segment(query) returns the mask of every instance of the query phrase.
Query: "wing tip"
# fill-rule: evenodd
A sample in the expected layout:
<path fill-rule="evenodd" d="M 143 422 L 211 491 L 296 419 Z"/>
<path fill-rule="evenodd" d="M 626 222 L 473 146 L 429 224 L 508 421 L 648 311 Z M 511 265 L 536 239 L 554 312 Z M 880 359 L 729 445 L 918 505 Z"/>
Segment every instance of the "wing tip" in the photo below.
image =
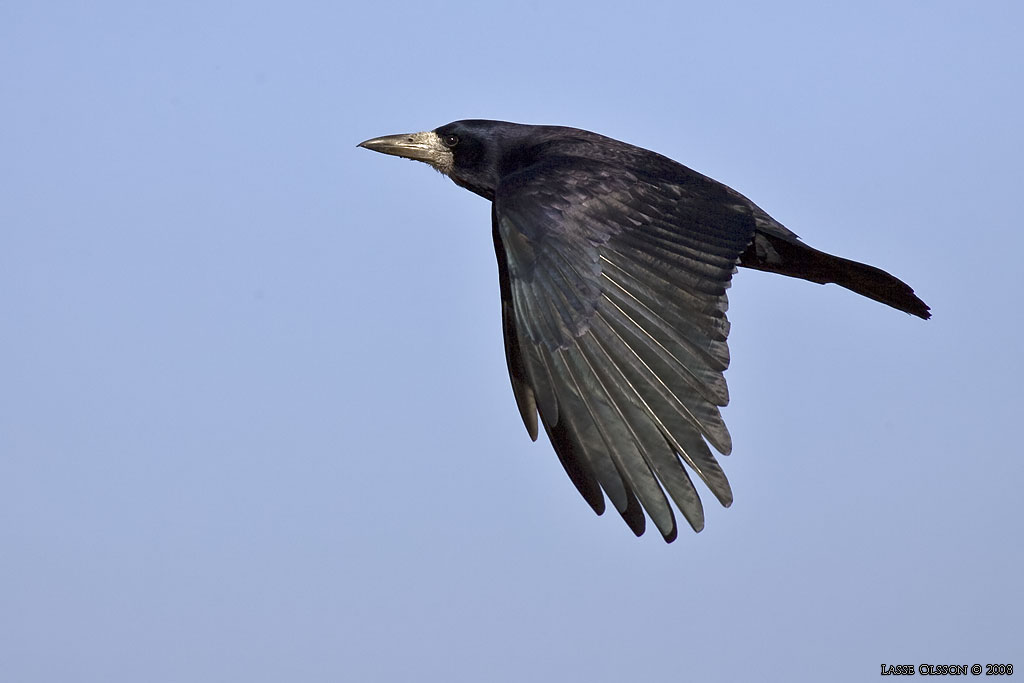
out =
<path fill-rule="evenodd" d="M 646 529 L 646 518 L 639 503 L 634 499 L 627 505 L 626 509 L 620 511 L 621 516 L 633 533 L 638 537 L 642 536 Z"/>

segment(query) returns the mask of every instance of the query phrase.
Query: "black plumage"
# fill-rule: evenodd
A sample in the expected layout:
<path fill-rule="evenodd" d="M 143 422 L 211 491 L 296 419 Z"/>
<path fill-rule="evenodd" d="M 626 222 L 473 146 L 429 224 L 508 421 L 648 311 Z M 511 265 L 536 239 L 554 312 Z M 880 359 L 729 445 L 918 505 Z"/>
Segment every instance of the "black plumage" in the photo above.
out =
<path fill-rule="evenodd" d="M 824 283 L 831 282 L 924 319 L 930 310 L 904 283 L 881 270 L 814 250 L 738 192 L 654 152 L 579 129 L 472 120 L 455 122 L 429 132 L 378 138 L 360 144 L 369 149 L 428 162 L 463 187 L 492 201 L 492 231 L 498 266 L 506 356 L 516 402 L 531 439 L 538 437 L 538 417 L 569 477 L 593 509 L 601 515 L 607 496 L 637 536 L 645 529 L 644 510 L 667 541 L 674 540 L 677 530 L 670 498 L 697 532 L 704 526 L 703 506 L 687 471 L 697 475 L 725 507 L 732 502 L 731 487 L 709 447 L 728 455 L 733 445 L 719 410 L 730 399 L 723 374 L 729 363 L 726 290 L 738 265 Z"/>

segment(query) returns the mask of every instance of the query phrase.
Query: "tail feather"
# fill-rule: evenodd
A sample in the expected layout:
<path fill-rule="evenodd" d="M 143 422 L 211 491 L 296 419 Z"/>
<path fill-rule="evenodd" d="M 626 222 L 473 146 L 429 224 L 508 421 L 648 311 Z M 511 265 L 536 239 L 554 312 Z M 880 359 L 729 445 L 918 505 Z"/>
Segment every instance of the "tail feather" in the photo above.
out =
<path fill-rule="evenodd" d="M 878 268 L 825 253 L 801 243 L 758 232 L 751 244 L 740 258 L 740 266 L 781 274 L 822 284 L 835 283 L 854 292 L 924 319 L 931 318 L 930 308 L 916 295 L 911 287 L 897 278 Z"/>

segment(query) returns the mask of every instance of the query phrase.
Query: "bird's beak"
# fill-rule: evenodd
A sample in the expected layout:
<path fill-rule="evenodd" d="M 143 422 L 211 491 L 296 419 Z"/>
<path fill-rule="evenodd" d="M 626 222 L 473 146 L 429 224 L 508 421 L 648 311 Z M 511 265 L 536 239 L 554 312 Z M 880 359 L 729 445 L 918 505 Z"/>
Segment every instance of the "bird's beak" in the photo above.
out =
<path fill-rule="evenodd" d="M 445 173 L 450 171 L 453 158 L 452 151 L 442 143 L 440 136 L 431 131 L 423 132 L 385 136 L 371 139 L 361 142 L 358 146 L 385 154 L 397 156 L 427 163 Z"/>

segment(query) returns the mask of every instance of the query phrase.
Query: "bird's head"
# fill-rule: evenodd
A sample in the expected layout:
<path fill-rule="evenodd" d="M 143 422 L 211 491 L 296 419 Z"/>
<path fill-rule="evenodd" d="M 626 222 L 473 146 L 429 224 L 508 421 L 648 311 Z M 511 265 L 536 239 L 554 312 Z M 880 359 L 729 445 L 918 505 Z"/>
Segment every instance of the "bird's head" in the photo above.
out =
<path fill-rule="evenodd" d="M 530 126 L 496 121 L 464 120 L 447 124 L 431 131 L 385 136 L 364 141 L 357 146 L 382 153 L 425 162 L 452 179 L 455 183 L 488 199 L 493 199 L 507 151 L 516 147 L 514 143 L 521 133 Z"/>

